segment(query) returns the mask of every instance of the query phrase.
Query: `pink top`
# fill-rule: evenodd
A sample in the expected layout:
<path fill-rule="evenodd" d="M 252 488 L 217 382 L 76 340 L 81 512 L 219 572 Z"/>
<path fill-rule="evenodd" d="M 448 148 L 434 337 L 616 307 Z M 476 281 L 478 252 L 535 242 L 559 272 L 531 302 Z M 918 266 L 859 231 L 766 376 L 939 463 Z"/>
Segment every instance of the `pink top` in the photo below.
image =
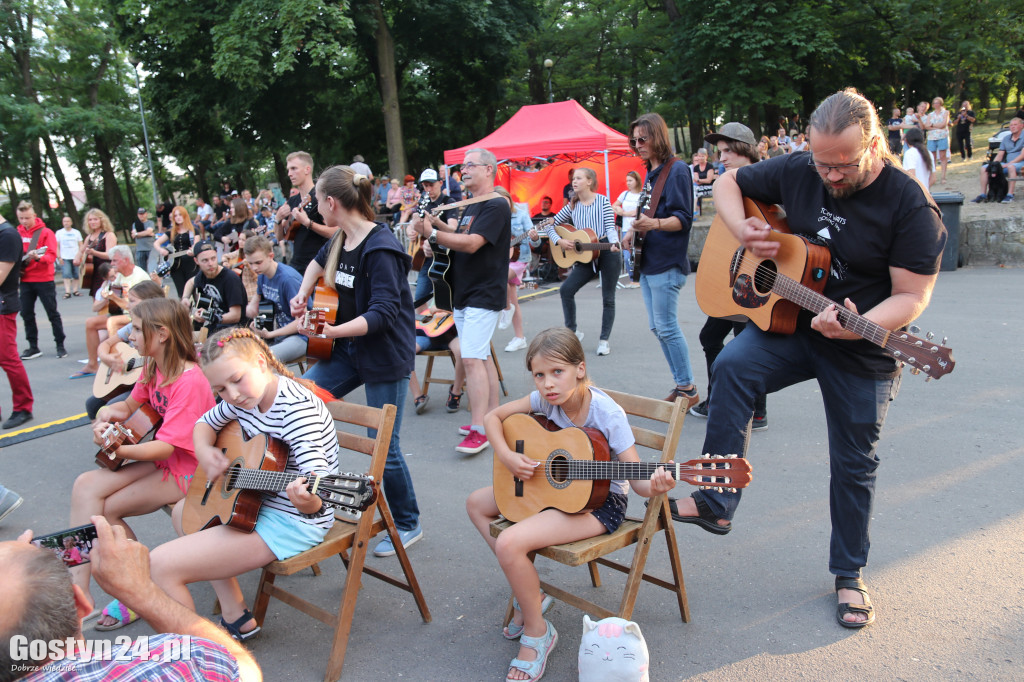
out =
<path fill-rule="evenodd" d="M 165 460 L 153 461 L 156 466 L 165 471 L 164 480 L 170 475 L 174 476 L 179 487 L 183 492 L 187 492 L 188 483 L 197 468 L 192 435 L 197 419 L 214 406 L 214 397 L 208 381 L 198 366 L 193 366 L 182 374 L 178 379 L 168 386 L 160 386 L 165 379 L 157 367 L 152 383 L 137 382 L 130 396 L 140 404 L 147 403 L 164 419 L 154 438 L 174 446 L 172 454 Z"/>

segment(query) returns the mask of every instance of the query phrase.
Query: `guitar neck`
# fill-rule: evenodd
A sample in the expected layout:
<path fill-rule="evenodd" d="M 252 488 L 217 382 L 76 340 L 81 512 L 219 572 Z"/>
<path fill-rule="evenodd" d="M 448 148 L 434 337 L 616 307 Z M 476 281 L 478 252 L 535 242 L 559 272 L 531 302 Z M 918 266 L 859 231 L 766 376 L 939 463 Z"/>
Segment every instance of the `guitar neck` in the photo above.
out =
<path fill-rule="evenodd" d="M 896 350 L 888 345 L 891 332 L 883 327 L 850 310 L 791 278 L 780 273 L 776 275 L 772 291 L 805 309 L 817 315 L 831 305 L 836 305 L 837 317 L 844 328 L 877 345 L 891 351 Z"/>
<path fill-rule="evenodd" d="M 268 492 L 283 492 L 290 483 L 296 479 L 296 475 L 283 472 L 276 472 L 259 469 L 234 468 L 228 470 L 225 474 L 229 488 Z M 315 485 L 320 476 L 310 476 L 310 482 Z"/>
<path fill-rule="evenodd" d="M 676 481 L 686 477 L 707 476 L 709 485 L 711 477 L 729 477 L 730 469 L 712 469 L 680 463 L 670 464 L 651 462 L 634 462 L 569 460 L 566 478 L 573 480 L 647 480 L 660 468 L 665 468 Z"/>

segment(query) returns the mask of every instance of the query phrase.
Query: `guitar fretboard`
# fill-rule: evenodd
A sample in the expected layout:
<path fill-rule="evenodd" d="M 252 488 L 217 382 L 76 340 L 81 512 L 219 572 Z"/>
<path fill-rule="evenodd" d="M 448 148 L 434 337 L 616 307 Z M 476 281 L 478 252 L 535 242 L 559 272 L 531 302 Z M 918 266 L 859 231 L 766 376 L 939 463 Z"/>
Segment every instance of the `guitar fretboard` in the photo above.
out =
<path fill-rule="evenodd" d="M 283 492 L 289 484 L 297 478 L 294 474 L 288 474 L 284 472 L 273 472 L 257 469 L 236 469 L 229 470 L 226 474 L 227 483 L 229 488 L 261 491 L 266 492 Z M 310 477 L 311 482 L 316 477 Z"/>
<path fill-rule="evenodd" d="M 545 466 L 555 478 L 564 478 L 572 480 L 648 480 L 658 468 L 665 468 L 676 481 L 684 477 L 693 478 L 697 476 L 708 478 L 708 483 L 712 483 L 712 477 L 720 484 L 727 484 L 730 472 L 729 468 L 714 468 L 714 463 L 699 467 L 681 464 L 671 464 L 639 462 L 598 461 L 580 460 L 555 460 L 545 462 Z"/>
<path fill-rule="evenodd" d="M 809 311 L 818 314 L 834 303 L 832 300 L 783 274 L 776 274 L 772 291 Z M 838 318 L 844 328 L 880 346 L 885 348 L 890 331 L 841 305 L 835 304 Z"/>

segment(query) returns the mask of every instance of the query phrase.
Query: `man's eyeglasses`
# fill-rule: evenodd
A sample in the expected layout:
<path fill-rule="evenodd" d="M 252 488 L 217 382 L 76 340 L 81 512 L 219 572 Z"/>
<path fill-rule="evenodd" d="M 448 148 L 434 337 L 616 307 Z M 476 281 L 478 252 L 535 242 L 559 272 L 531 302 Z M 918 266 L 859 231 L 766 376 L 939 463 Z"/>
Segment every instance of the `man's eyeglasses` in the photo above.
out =
<path fill-rule="evenodd" d="M 489 164 L 478 163 L 474 162 L 465 162 L 460 166 L 464 169 L 476 167 L 487 167 Z"/>
<path fill-rule="evenodd" d="M 629 138 L 628 142 L 631 147 L 635 147 L 639 144 L 646 144 L 650 138 L 646 136 L 640 136 L 633 138 L 634 137 Z"/>
<path fill-rule="evenodd" d="M 847 175 L 855 173 L 859 171 L 861 163 L 863 159 L 863 153 L 856 163 L 835 165 L 828 165 L 817 163 L 812 156 L 808 159 L 808 165 L 812 166 L 820 173 L 827 175 L 834 170 L 843 175 Z"/>

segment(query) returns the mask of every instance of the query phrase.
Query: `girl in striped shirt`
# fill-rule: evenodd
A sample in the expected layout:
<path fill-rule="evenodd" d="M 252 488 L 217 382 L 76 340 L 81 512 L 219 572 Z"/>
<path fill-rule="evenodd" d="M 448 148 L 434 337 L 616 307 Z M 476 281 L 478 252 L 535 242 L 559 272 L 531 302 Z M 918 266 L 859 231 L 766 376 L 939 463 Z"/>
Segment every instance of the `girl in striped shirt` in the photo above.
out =
<path fill-rule="evenodd" d="M 599 241 L 612 243 L 610 251 L 599 251 L 591 264 L 576 263 L 561 286 L 560 291 L 565 326 L 575 332 L 577 328 L 575 295 L 585 284 L 599 274 L 601 278 L 603 311 L 597 355 L 606 355 L 610 353 L 608 341 L 614 323 L 616 286 L 622 269 L 622 257 L 611 204 L 606 196 L 597 193 L 597 176 L 595 170 L 588 168 L 577 168 L 573 173 L 572 184 L 575 195 L 553 218 L 553 224 L 547 227 L 547 234 L 553 247 L 559 242 L 559 236 L 553 226 L 571 222 L 576 230 L 588 229 L 593 230 Z M 532 240 L 538 236 L 533 229 L 530 234 Z M 577 336 L 582 340 L 583 334 L 577 331 Z"/>
<path fill-rule="evenodd" d="M 203 415 L 196 424 L 193 433 L 196 456 L 211 481 L 223 475 L 230 463 L 222 451 L 214 446 L 219 431 L 232 421 L 238 421 L 247 438 L 262 433 L 282 441 L 289 449 L 285 473 L 296 477 L 283 493 L 265 495 L 253 533 L 244 533 L 224 524 L 178 538 L 155 549 L 151 558 L 153 580 L 177 601 L 190 608 L 194 608 L 187 584 L 203 580 L 211 581 L 222 608 L 221 624 L 237 639 L 245 641 L 261 629 L 246 606 L 236 576 L 276 560 L 284 560 L 320 543 L 335 521 L 331 509 L 305 488 L 306 477 L 314 473 L 335 473 L 338 467 L 338 445 L 333 419 L 324 402 L 333 398 L 310 382 L 295 378 L 274 356 L 264 342 L 247 328 L 233 328 L 220 331 L 208 340 L 200 355 L 200 367 L 222 401 Z M 173 517 L 176 529 L 181 534 L 181 504 L 177 505 Z"/>

